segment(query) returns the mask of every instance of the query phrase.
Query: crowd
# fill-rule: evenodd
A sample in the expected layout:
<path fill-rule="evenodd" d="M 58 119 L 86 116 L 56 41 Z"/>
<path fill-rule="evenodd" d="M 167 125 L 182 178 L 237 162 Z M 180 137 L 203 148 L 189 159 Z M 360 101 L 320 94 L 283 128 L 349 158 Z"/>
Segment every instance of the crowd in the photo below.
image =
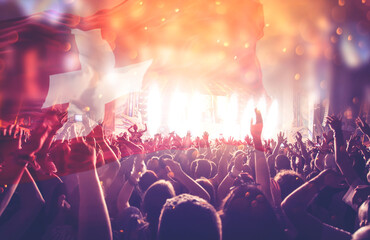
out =
<path fill-rule="evenodd" d="M 263 121 L 260 111 L 255 110 L 256 121 L 250 125 L 251 134 L 242 141 L 222 138 L 210 139 L 207 132 L 196 138 L 189 133 L 183 138 L 173 132 L 167 135 L 156 134 L 153 138 L 143 139 L 144 131 L 133 125 L 125 134 L 106 136 L 101 125 L 92 127 L 88 121 L 84 121 L 86 136 L 81 135 L 67 119 L 67 113 L 59 110 L 47 110 L 28 133 L 22 126 L 10 125 L 0 131 L 0 239 L 77 239 L 182 240 L 211 240 L 332 239 L 370 239 L 370 196 L 369 148 L 370 126 L 359 118 L 355 119 L 359 129 L 350 134 L 343 131 L 341 119 L 335 116 L 327 117 L 328 130 L 316 141 L 304 140 L 298 131 L 293 142 L 288 142 L 283 133 L 279 133 L 276 139 L 262 139 Z M 55 138 L 56 134 L 61 127 L 66 130 L 63 138 Z"/>

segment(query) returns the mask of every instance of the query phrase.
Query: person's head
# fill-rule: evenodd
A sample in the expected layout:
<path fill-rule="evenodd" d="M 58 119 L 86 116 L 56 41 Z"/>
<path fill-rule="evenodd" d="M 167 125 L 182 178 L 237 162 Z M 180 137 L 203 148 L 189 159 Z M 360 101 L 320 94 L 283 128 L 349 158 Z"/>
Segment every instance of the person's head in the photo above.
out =
<path fill-rule="evenodd" d="M 194 161 L 193 161 L 190 166 L 192 176 L 196 179 L 202 177 L 209 178 L 211 177 L 212 169 L 212 165 L 209 160 L 203 159 L 198 159 Z"/>
<path fill-rule="evenodd" d="M 203 199 L 189 194 L 182 194 L 166 201 L 166 203 L 163 207 L 161 212 L 157 238 L 159 240 L 174 240 L 172 239 L 181 240 L 219 240 L 222 238 L 221 221 L 214 207 Z"/>
<path fill-rule="evenodd" d="M 299 174 L 292 170 L 281 170 L 274 178 L 274 180 L 278 183 L 281 190 L 281 198 L 283 199 L 304 183 L 304 178 Z"/>
<path fill-rule="evenodd" d="M 163 180 L 159 180 L 150 186 L 144 194 L 142 206 L 142 212 L 146 215 L 146 219 L 150 225 L 152 236 L 155 236 L 158 224 L 159 216 L 163 205 L 165 204 L 166 200 L 175 196 L 175 191 L 171 183 L 167 181 Z"/>
<path fill-rule="evenodd" d="M 355 232 L 352 236 L 352 240 L 369 240 L 370 238 L 370 226 L 368 225 L 363 227 L 362 227 Z"/>
<path fill-rule="evenodd" d="M 145 233 L 145 226 L 146 224 L 140 211 L 140 210 L 135 207 L 129 207 L 125 209 L 124 209 L 122 213 L 112 222 L 112 227 L 115 232 L 117 232 L 119 239 L 129 239 L 136 240 L 143 239 L 143 237 Z"/>
<path fill-rule="evenodd" d="M 278 220 L 272 207 L 262 192 L 254 185 L 244 184 L 232 190 L 224 200 L 220 212 L 223 223 L 223 240 L 244 240 L 248 235 L 248 239 L 285 239 L 283 230 L 280 226 Z"/>
<path fill-rule="evenodd" d="M 136 132 L 138 130 L 138 126 L 135 124 L 134 123 L 133 128 Z"/>
<path fill-rule="evenodd" d="M 200 185 L 209 193 L 210 197 L 210 203 L 214 206 L 215 206 L 216 200 L 215 189 L 213 185 L 208 179 L 204 178 L 200 178 L 195 181 Z"/>
<path fill-rule="evenodd" d="M 290 161 L 288 157 L 282 154 L 278 154 L 280 155 L 276 156 L 275 163 L 275 167 L 277 171 L 284 170 L 284 169 L 288 170 L 292 168 L 291 167 Z"/>
<path fill-rule="evenodd" d="M 147 163 L 147 169 L 153 171 L 157 173 L 159 166 L 159 158 L 155 156 L 154 156 L 148 160 Z"/>
<path fill-rule="evenodd" d="M 138 183 L 141 190 L 141 191 L 145 192 L 149 187 L 150 186 L 158 180 L 158 178 L 155 172 L 150 170 L 147 170 L 140 178 L 140 179 Z"/>
<path fill-rule="evenodd" d="M 370 216 L 369 211 L 370 203 L 370 199 L 369 199 L 362 203 L 358 210 L 358 212 L 359 226 L 362 227 L 368 225 L 370 225 Z"/>
<path fill-rule="evenodd" d="M 195 148 L 191 148 L 187 150 L 186 153 L 186 157 L 189 162 L 191 162 L 195 160 L 198 156 L 199 155 L 199 151 Z"/>

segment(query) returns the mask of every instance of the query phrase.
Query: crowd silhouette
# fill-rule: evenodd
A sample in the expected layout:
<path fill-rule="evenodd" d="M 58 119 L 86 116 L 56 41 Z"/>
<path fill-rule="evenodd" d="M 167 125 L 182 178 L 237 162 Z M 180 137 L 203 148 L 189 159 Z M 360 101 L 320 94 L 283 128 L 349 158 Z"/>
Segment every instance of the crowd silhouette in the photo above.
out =
<path fill-rule="evenodd" d="M 255 109 L 256 121 L 250 124 L 251 133 L 242 140 L 219 138 L 211 139 L 206 131 L 202 136 L 191 136 L 190 132 L 183 138 L 174 132 L 142 138 L 147 128 L 140 130 L 135 124 L 127 132 L 116 135 L 106 135 L 102 125 L 90 126 L 88 121 L 83 121 L 86 136 L 80 135 L 67 118 L 67 112 L 50 108 L 42 114 L 29 131 L 18 125 L 10 125 L 0 131 L 0 239 L 78 239 L 183 240 L 294 239 L 370 239 L 369 213 L 370 175 L 369 146 L 370 126 L 359 117 L 355 121 L 359 130 L 349 135 L 343 132 L 341 119 L 335 116 L 327 117 L 327 131 L 315 141 L 304 139 L 298 131 L 293 142 L 288 142 L 284 133 L 280 132 L 275 139 L 262 139 L 262 132 L 264 127 L 261 113 Z M 62 138 L 54 138 L 62 126 L 68 129 Z"/>

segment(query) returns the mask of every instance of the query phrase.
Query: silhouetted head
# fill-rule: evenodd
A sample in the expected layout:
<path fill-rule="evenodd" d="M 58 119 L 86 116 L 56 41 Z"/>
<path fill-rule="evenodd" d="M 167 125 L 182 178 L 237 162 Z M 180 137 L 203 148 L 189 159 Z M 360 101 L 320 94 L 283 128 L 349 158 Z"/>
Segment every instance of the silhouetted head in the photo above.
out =
<path fill-rule="evenodd" d="M 158 180 L 158 178 L 155 172 L 150 170 L 148 170 L 141 176 L 139 182 L 138 182 L 140 189 L 144 192 L 154 183 Z"/>
<path fill-rule="evenodd" d="M 352 240 L 369 240 L 370 238 L 370 226 L 368 225 L 363 227 L 362 227 L 355 232 L 352 236 Z"/>
<path fill-rule="evenodd" d="M 284 232 L 280 225 L 272 207 L 264 195 L 255 185 L 250 185 L 244 184 L 232 190 L 224 200 L 220 212 L 223 224 L 223 240 L 243 240 L 247 237 L 250 239 L 261 239 L 265 240 L 276 239 L 285 239 Z"/>
<path fill-rule="evenodd" d="M 212 173 L 212 166 L 211 162 L 206 159 L 197 159 L 191 163 L 190 167 L 192 176 L 196 179 L 201 177 L 210 178 Z"/>
<path fill-rule="evenodd" d="M 366 201 L 362 203 L 358 210 L 358 212 L 359 226 L 362 227 L 368 225 L 370 225 L 370 214 L 369 210 L 370 204 L 370 199 L 367 199 Z"/>
<path fill-rule="evenodd" d="M 143 199 L 142 208 L 143 212 L 146 216 L 146 220 L 148 221 L 152 237 L 155 237 L 157 230 L 158 223 L 161 210 L 167 199 L 171 198 L 175 196 L 175 191 L 171 183 L 167 181 L 163 180 L 159 180 L 150 186 L 145 193 Z"/>
<path fill-rule="evenodd" d="M 208 179 L 204 178 L 200 178 L 195 181 L 200 185 L 209 193 L 210 197 L 210 202 L 214 207 L 216 203 L 216 200 L 215 189 L 213 185 Z"/>
<path fill-rule="evenodd" d="M 213 206 L 203 199 L 189 194 L 182 194 L 171 199 L 167 200 L 161 212 L 158 233 L 158 240 L 212 240 L 220 240 L 222 234 L 220 218 Z"/>
<path fill-rule="evenodd" d="M 278 183 L 281 190 L 281 198 L 283 199 L 304 183 L 304 178 L 299 174 L 292 170 L 283 170 L 279 172 L 278 172 L 276 176 L 274 178 L 277 183 Z"/>

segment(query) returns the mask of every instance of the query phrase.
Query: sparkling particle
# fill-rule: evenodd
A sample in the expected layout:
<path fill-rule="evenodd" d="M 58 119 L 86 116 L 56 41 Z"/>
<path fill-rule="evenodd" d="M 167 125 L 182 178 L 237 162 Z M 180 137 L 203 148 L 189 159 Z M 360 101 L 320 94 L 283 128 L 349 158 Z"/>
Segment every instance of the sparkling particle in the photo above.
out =
<path fill-rule="evenodd" d="M 228 42 L 224 42 L 223 46 L 224 44 L 224 47 L 228 47 L 229 45 L 229 43 Z"/>
<path fill-rule="evenodd" d="M 176 13 L 180 11 L 179 7 L 178 9 L 177 7 L 175 10 Z"/>
<path fill-rule="evenodd" d="M 146 30 L 149 28 L 146 26 L 143 28 Z"/>
<path fill-rule="evenodd" d="M 245 43 L 244 47 L 247 48 L 249 48 L 249 43 Z"/>
<path fill-rule="evenodd" d="M 339 27 L 336 29 L 336 33 L 339 35 L 341 35 L 343 32 L 342 28 Z"/>
<path fill-rule="evenodd" d="M 338 5 L 342 7 L 343 6 L 345 5 L 345 0 L 338 0 Z"/>
<path fill-rule="evenodd" d="M 162 18 L 161 21 L 163 22 L 167 19 L 164 18 Z"/>
<path fill-rule="evenodd" d="M 299 80 L 301 76 L 299 73 L 296 73 L 294 77 L 295 80 Z"/>
<path fill-rule="evenodd" d="M 287 52 L 287 48 L 283 48 L 282 50 L 284 53 Z"/>
<path fill-rule="evenodd" d="M 352 40 L 352 35 L 348 35 L 348 39 L 347 37 L 348 41 L 350 41 Z"/>
<path fill-rule="evenodd" d="M 215 4 L 217 5 L 221 5 L 221 2 L 220 1 L 216 1 Z"/>

